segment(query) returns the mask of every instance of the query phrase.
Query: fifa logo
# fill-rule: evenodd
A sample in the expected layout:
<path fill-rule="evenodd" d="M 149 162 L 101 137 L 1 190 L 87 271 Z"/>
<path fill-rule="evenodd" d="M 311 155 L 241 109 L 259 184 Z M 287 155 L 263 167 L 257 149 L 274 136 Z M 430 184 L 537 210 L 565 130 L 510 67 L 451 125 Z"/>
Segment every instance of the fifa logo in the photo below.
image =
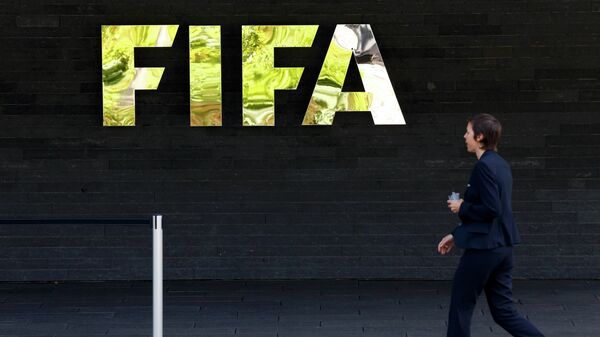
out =
<path fill-rule="evenodd" d="M 370 111 L 375 125 L 404 125 L 405 121 L 372 30 L 369 24 L 341 24 L 336 27 L 301 125 L 332 125 L 336 112 L 353 111 Z M 165 68 L 159 67 L 134 67 L 134 48 L 147 47 L 172 47 L 179 25 L 106 25 L 101 27 L 102 49 L 102 78 L 103 126 L 135 126 L 135 90 L 157 90 Z M 242 27 L 242 120 L 244 126 L 275 126 L 275 90 L 296 90 L 304 67 L 274 67 L 274 48 L 299 48 L 311 46 L 319 25 L 285 25 L 267 26 L 249 25 Z M 190 126 L 222 126 L 221 33 L 221 26 L 189 26 Z M 343 92 L 342 88 L 352 57 L 357 64 L 365 92 Z"/>

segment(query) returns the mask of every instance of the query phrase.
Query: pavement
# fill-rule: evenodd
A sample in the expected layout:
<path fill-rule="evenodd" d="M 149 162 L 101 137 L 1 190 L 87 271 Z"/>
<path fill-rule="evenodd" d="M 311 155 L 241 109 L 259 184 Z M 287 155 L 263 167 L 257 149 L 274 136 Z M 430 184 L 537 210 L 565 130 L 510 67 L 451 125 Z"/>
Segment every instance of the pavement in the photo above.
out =
<path fill-rule="evenodd" d="M 249 281 L 196 280 L 192 281 L 166 281 L 164 285 L 164 336 L 249 337 L 445 337 L 451 283 L 447 281 L 345 280 L 302 280 L 280 281 L 255 280 Z M 0 283 L 0 337 L 33 336 L 131 337 L 152 336 L 152 285 L 150 281 L 113 281 L 109 282 L 24 283 Z M 600 337 L 600 280 L 582 281 L 518 281 L 514 281 L 514 296 L 518 310 L 529 319 L 548 337 Z M 472 337 L 509 336 L 491 319 L 485 299 L 482 295 L 474 313 Z"/>

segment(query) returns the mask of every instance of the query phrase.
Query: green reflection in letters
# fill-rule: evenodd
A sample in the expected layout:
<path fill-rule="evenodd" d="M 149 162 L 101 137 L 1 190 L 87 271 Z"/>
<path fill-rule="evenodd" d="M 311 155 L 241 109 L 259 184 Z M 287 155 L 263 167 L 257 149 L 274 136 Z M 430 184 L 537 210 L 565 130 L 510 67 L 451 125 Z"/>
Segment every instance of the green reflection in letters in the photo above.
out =
<path fill-rule="evenodd" d="M 222 91 L 221 68 L 221 51 L 220 26 L 190 26 L 189 30 L 190 80 L 190 126 L 222 126 Z"/>
<path fill-rule="evenodd" d="M 332 125 L 336 111 L 371 111 L 375 125 L 390 124 L 405 124 L 405 122 L 371 28 L 369 24 L 353 24 L 351 25 L 337 25 L 303 121 L 303 125 Z M 362 82 L 366 92 L 341 92 L 352 56 L 353 54 L 357 63 Z"/>
<path fill-rule="evenodd" d="M 179 25 L 103 25 L 101 29 L 102 41 L 102 79 L 103 101 L 103 126 L 135 126 L 135 90 L 153 90 L 157 88 L 164 71 L 164 67 L 153 67 L 135 68 L 134 63 L 134 47 L 171 47 Z"/>
<path fill-rule="evenodd" d="M 275 122 L 274 102 L 275 90 L 295 90 L 303 72 L 303 67 L 289 68 L 274 68 L 274 48 L 281 47 L 311 47 L 319 25 L 290 25 L 288 26 L 242 26 L 242 70 L 243 122 L 243 126 L 274 126 Z"/>

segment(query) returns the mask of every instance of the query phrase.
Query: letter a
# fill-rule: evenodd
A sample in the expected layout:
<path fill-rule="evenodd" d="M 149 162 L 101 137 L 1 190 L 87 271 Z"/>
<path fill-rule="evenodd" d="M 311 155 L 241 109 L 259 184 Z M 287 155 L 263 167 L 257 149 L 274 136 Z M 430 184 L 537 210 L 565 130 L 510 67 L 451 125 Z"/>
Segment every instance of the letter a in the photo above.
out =
<path fill-rule="evenodd" d="M 401 125 L 406 124 L 370 25 L 366 24 L 353 24 L 349 25 L 337 25 L 303 121 L 303 125 L 332 125 L 336 111 L 371 111 L 375 125 Z M 366 92 L 341 92 L 352 54 L 357 63 L 361 79 Z"/>

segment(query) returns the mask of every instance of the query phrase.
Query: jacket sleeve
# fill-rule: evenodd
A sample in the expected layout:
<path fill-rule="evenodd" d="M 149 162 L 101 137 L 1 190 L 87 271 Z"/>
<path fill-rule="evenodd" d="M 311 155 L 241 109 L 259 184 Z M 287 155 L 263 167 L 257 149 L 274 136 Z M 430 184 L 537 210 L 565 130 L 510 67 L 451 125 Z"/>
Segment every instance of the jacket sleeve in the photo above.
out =
<path fill-rule="evenodd" d="M 480 197 L 481 203 L 475 203 L 463 201 L 459 209 L 458 215 L 460 219 L 464 221 L 481 222 L 488 222 L 500 215 L 500 198 L 498 185 L 494 176 L 490 168 L 484 162 L 479 162 L 474 166 L 473 177 L 473 186 Z"/>

